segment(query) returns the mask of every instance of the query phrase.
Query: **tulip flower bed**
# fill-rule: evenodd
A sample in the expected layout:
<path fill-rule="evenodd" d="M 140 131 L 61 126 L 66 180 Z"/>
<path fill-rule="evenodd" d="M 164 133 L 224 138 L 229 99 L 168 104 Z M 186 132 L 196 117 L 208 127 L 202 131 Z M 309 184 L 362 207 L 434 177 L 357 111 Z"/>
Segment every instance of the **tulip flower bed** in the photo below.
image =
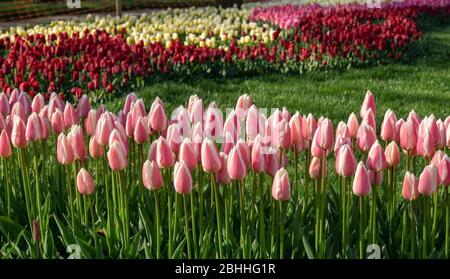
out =
<path fill-rule="evenodd" d="M 9 98 L 0 93 L 0 155 L 2 163 L 0 181 L 0 251 L 2 258 L 59 258 L 67 256 L 89 258 L 366 258 L 366 246 L 373 244 L 383 247 L 383 258 L 448 258 L 449 216 L 448 192 L 450 160 L 447 149 L 450 144 L 450 117 L 442 121 L 429 114 L 422 119 L 413 110 L 404 121 L 388 109 L 379 129 L 375 119 L 377 112 L 374 95 L 368 90 L 358 116 L 352 112 L 346 122 L 333 123 L 331 119 L 280 109 L 269 111 L 257 107 L 248 95 L 241 96 L 234 107 L 223 114 L 216 103 L 206 104 L 194 94 L 168 117 L 164 102 L 156 97 L 148 112 L 143 101 L 133 93 L 128 95 L 122 110 L 115 112 L 107 111 L 103 106 L 93 108 L 87 95 L 83 95 L 76 107 L 52 93 L 48 104 L 40 93 L 30 100 L 27 93 L 14 90 Z"/>
<path fill-rule="evenodd" d="M 173 77 L 188 78 L 201 75 L 218 76 L 241 75 L 247 73 L 264 73 L 272 71 L 289 72 L 301 72 L 324 68 L 344 68 L 354 65 L 365 65 L 397 61 L 409 55 L 408 48 L 422 36 L 417 21 L 419 16 L 430 15 L 448 15 L 450 2 L 446 0 L 430 6 L 414 1 L 407 1 L 403 4 L 390 4 L 378 9 L 371 9 L 364 5 L 353 4 L 324 7 L 316 5 L 298 6 L 291 5 L 239 10 L 235 8 L 220 10 L 213 8 L 162 11 L 153 16 L 114 18 L 87 18 L 85 22 L 55 22 L 47 26 L 38 26 L 29 29 L 13 28 L 0 36 L 0 87 L 9 95 L 16 86 L 33 96 L 38 93 L 43 93 L 47 100 L 52 92 L 59 92 L 67 100 L 74 101 L 86 93 L 90 95 L 93 102 L 98 103 L 112 96 L 112 92 L 129 92 L 152 82 Z"/>

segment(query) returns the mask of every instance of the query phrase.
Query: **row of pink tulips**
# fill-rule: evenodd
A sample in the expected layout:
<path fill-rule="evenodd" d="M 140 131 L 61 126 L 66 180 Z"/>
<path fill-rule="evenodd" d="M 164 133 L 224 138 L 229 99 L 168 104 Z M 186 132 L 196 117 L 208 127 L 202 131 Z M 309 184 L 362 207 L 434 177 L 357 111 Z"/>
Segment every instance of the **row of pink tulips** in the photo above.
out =
<path fill-rule="evenodd" d="M 421 119 L 413 110 L 406 120 L 397 118 L 393 111 L 388 110 L 377 134 L 375 98 L 371 92 L 367 92 L 358 117 L 353 112 L 346 122 L 340 121 L 335 130 L 330 119 L 322 117 L 316 120 L 312 114 L 290 113 L 286 108 L 273 110 L 268 116 L 252 102 L 251 96 L 243 95 L 225 117 L 214 102 L 205 108 L 202 99 L 191 95 L 186 107 L 180 106 L 168 118 L 163 101 L 156 97 L 148 113 L 142 100 L 132 93 L 127 96 L 123 109 L 116 114 L 108 111 L 102 106 L 93 110 L 87 96 L 83 96 L 75 107 L 53 94 L 48 102 L 39 94 L 31 101 L 26 93 L 14 90 L 10 96 L 0 93 L 0 156 L 3 160 L 5 197 L 4 207 L 8 217 L 14 219 L 12 203 L 24 198 L 30 230 L 33 229 L 37 252 L 44 250 L 40 238 L 49 229 L 48 194 L 53 192 L 62 201 L 66 200 L 73 231 L 78 220 L 97 232 L 99 204 L 106 202 L 105 219 L 100 227 L 104 231 L 108 251 L 111 256 L 118 242 L 124 251 L 130 251 L 134 213 L 130 211 L 131 197 L 138 196 L 139 204 L 149 204 L 147 188 L 152 193 L 154 209 L 155 256 L 161 258 L 161 244 L 167 245 L 167 257 L 172 258 L 177 247 L 176 237 L 180 216 L 183 211 L 187 258 L 201 257 L 200 247 L 206 244 L 202 236 L 215 224 L 205 220 L 205 188 L 209 185 L 211 207 L 206 210 L 214 209 L 219 258 L 232 257 L 231 244 L 235 237 L 232 226 L 234 190 L 239 198 L 239 247 L 244 258 L 252 257 L 252 238 L 259 239 L 258 257 L 274 257 L 273 250 L 279 251 L 279 258 L 285 257 L 285 216 L 291 202 L 302 204 L 301 221 L 309 214 L 314 216 L 315 257 L 327 257 L 326 234 L 332 225 L 327 218 L 332 189 L 338 191 L 337 201 L 340 207 L 341 257 L 350 257 L 348 251 L 352 238 L 349 220 L 352 208 L 359 209 L 359 237 L 358 256 L 363 258 L 365 244 L 378 243 L 379 225 L 377 218 L 379 208 L 386 211 L 388 219 L 392 220 L 399 209 L 403 209 L 401 250 L 410 257 L 427 257 L 434 246 L 439 229 L 437 222 L 441 188 L 445 199 L 445 257 L 448 258 L 449 211 L 448 196 L 450 161 L 445 149 L 450 145 L 450 117 L 443 121 L 431 115 Z M 398 206 L 396 175 L 401 168 L 402 151 L 406 155 L 402 193 L 406 207 Z M 331 174 L 327 163 L 332 152 L 335 158 L 335 170 L 340 187 L 329 187 Z M 417 205 L 423 218 L 422 226 L 421 255 L 415 252 L 418 241 Z M 269 177 L 272 185 L 272 202 L 265 198 L 265 177 Z M 52 189 L 46 171 L 54 174 L 57 186 L 66 185 L 66 189 Z M 21 177 L 13 180 L 7 174 L 14 169 L 18 161 Z M 415 162 L 421 157 L 426 165 L 419 178 Z M 265 210 L 268 201 L 270 205 L 270 231 L 266 227 Z M 300 153 L 305 155 L 304 178 L 299 173 Z M 29 178 L 28 153 L 33 155 L 33 178 Z M 53 136 L 56 146 L 49 156 L 48 143 Z M 161 202 L 166 202 L 167 216 L 162 219 Z M 259 226 L 258 233 L 249 233 L 248 226 Z M 294 178 L 288 174 L 290 160 L 293 164 Z M 101 240 L 95 232 L 92 237 L 96 245 Z M 96 188 L 100 185 L 105 188 L 100 197 Z M 385 203 L 379 204 L 381 187 Z M 308 205 L 313 205 L 315 213 L 308 212 Z M 55 154 L 57 165 L 49 164 Z M 251 181 L 251 187 L 246 187 L 245 180 Z M 246 197 L 250 199 L 250 206 L 246 206 Z M 313 200 L 308 196 L 312 188 Z M 358 200 L 352 198 L 352 191 Z"/>

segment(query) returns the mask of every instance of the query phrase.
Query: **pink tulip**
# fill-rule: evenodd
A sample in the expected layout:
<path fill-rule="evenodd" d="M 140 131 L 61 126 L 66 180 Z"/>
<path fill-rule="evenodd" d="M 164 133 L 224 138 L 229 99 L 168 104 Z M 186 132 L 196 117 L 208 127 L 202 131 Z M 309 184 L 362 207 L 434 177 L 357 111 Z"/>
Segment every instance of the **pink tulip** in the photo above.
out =
<path fill-rule="evenodd" d="M 438 172 L 440 183 L 440 185 L 447 186 L 449 186 L 450 184 L 450 158 L 446 155 L 444 155 L 442 159 L 440 161 L 438 165 Z"/>
<path fill-rule="evenodd" d="M 143 144 L 147 141 L 149 137 L 149 133 L 147 124 L 146 117 L 139 116 L 135 127 L 133 135 L 135 140 L 137 144 Z"/>
<path fill-rule="evenodd" d="M 351 113 L 349 117 L 347 122 L 347 126 L 349 130 L 350 137 L 353 139 L 354 139 L 358 136 L 357 135 L 359 128 L 359 122 L 357 116 L 354 114 L 356 113 Z"/>
<path fill-rule="evenodd" d="M 260 173 L 264 171 L 265 165 L 265 158 L 263 150 L 263 148 L 258 140 L 253 146 L 251 154 L 251 166 L 252 170 L 256 173 Z"/>
<path fill-rule="evenodd" d="M 387 166 L 389 167 L 393 167 L 399 164 L 400 162 L 400 152 L 397 144 L 393 141 L 389 143 L 385 150 L 385 154 Z"/>
<path fill-rule="evenodd" d="M 380 135 L 383 140 L 388 142 L 390 141 L 394 141 L 396 137 L 396 118 L 394 112 L 390 110 L 388 110 L 385 114 L 384 119 L 381 126 L 381 133 Z"/>
<path fill-rule="evenodd" d="M 149 121 L 151 129 L 155 131 L 160 131 L 164 130 L 167 126 L 168 123 L 164 108 L 160 103 L 157 103 L 150 112 L 148 121 Z"/>
<path fill-rule="evenodd" d="M 352 147 L 352 143 L 350 138 L 349 137 L 345 138 L 341 137 L 343 136 L 338 136 L 336 139 L 335 145 L 333 150 L 336 154 L 340 148 L 341 147 L 344 145 L 348 145 L 351 149 Z"/>
<path fill-rule="evenodd" d="M 11 145 L 8 134 L 7 134 L 6 130 L 2 130 L 4 131 L 1 131 L 0 140 L 0 157 L 3 158 L 8 158 L 12 156 L 12 150 Z"/>
<path fill-rule="evenodd" d="M 67 139 L 70 143 L 74 152 L 74 156 L 76 160 L 83 160 L 87 157 L 86 150 L 84 144 L 84 136 L 83 131 L 79 125 L 76 125 L 72 126 L 70 131 L 67 136 Z"/>
<path fill-rule="evenodd" d="M 450 147 L 450 125 L 449 125 L 446 130 L 446 146 L 449 147 Z"/>
<path fill-rule="evenodd" d="M 281 169 L 277 171 L 273 180 L 272 189 L 272 196 L 275 200 L 282 201 L 286 201 L 290 199 L 291 193 L 290 187 L 290 183 L 287 171 L 283 168 L 281 168 Z"/>
<path fill-rule="evenodd" d="M 65 128 L 64 124 L 64 120 L 62 112 L 60 110 L 56 110 L 52 115 L 51 118 L 51 122 L 52 130 L 53 130 L 55 134 L 59 134 L 63 132 Z"/>
<path fill-rule="evenodd" d="M 90 195 L 95 192 L 95 187 L 94 182 L 91 176 L 86 169 L 82 168 L 81 168 L 77 176 L 77 186 L 78 190 L 81 195 L 86 196 Z"/>
<path fill-rule="evenodd" d="M 160 170 L 157 165 L 155 161 L 152 161 L 146 160 L 142 168 L 142 180 L 145 188 L 146 188 L 150 190 L 156 190 L 160 189 L 163 185 L 164 183 Z"/>
<path fill-rule="evenodd" d="M 13 116 L 17 116 L 21 118 L 24 122 L 27 120 L 27 114 L 22 104 L 18 102 L 12 107 L 10 115 Z"/>
<path fill-rule="evenodd" d="M 227 167 L 228 155 L 223 152 L 220 153 L 221 162 L 221 166 L 220 170 L 216 173 L 216 182 L 219 182 L 217 183 L 225 185 L 229 183 L 230 183 L 231 180 L 229 175 Z"/>
<path fill-rule="evenodd" d="M 233 137 L 229 132 L 226 132 L 224 135 L 224 142 L 222 144 L 222 150 L 225 154 L 229 154 L 229 153 L 234 146 L 235 144 Z"/>
<path fill-rule="evenodd" d="M 308 139 L 306 140 L 311 141 L 316 131 L 317 127 L 317 123 L 314 117 L 310 112 L 307 117 L 302 119 L 302 132 L 303 138 Z"/>
<path fill-rule="evenodd" d="M 91 137 L 89 143 L 89 152 L 91 157 L 95 159 L 98 159 L 104 156 L 104 149 L 97 141 L 95 137 Z"/>
<path fill-rule="evenodd" d="M 78 122 L 78 115 L 72 105 L 68 101 L 65 106 L 64 113 L 64 123 L 66 128 L 77 124 Z"/>
<path fill-rule="evenodd" d="M 380 172 L 381 171 L 386 168 L 387 165 L 384 151 L 382 147 L 379 143 L 377 139 L 374 144 L 371 147 L 368 154 L 367 163 L 367 168 L 376 173 Z"/>
<path fill-rule="evenodd" d="M 227 168 L 230 179 L 235 180 L 242 180 L 247 174 L 247 168 L 240 151 L 238 147 L 234 147 L 230 152 L 229 156 L 228 154 Z"/>
<path fill-rule="evenodd" d="M 201 148 L 201 160 L 202 166 L 205 172 L 212 173 L 214 173 L 221 169 L 221 162 L 219 152 L 215 144 L 208 138 L 206 138 L 203 142 Z"/>
<path fill-rule="evenodd" d="M 91 109 L 88 113 L 88 114 L 85 121 L 85 129 L 87 133 L 90 137 L 94 135 L 98 120 L 97 111 L 93 109 Z"/>
<path fill-rule="evenodd" d="M 162 168 L 169 168 L 175 165 L 175 159 L 174 155 L 171 150 L 169 145 L 166 140 L 162 137 L 160 137 L 157 142 L 156 153 L 156 163 L 157 161 L 159 167 Z"/>
<path fill-rule="evenodd" d="M 73 163 L 74 159 L 74 154 L 72 146 L 66 137 L 62 132 L 58 137 L 57 144 L 57 159 L 60 164 L 67 165 Z"/>
<path fill-rule="evenodd" d="M 414 124 L 414 126 L 417 132 L 418 127 L 421 122 L 421 119 L 417 113 L 413 110 L 409 113 L 408 119 L 407 120 L 411 119 L 411 120 Z"/>
<path fill-rule="evenodd" d="M 132 103 L 136 102 L 138 98 L 136 94 L 133 92 L 131 93 L 129 93 L 126 97 L 123 110 L 124 114 L 129 115 L 127 114 L 131 111 L 131 107 Z"/>
<path fill-rule="evenodd" d="M 193 186 L 193 182 L 191 174 L 188 168 L 185 163 L 182 161 L 176 163 L 174 169 L 174 186 L 177 193 L 184 195 L 189 194 L 192 190 Z"/>
<path fill-rule="evenodd" d="M 438 145 L 438 141 L 440 137 L 440 133 L 437 121 L 434 115 L 432 114 L 428 118 L 424 118 L 428 120 L 427 121 L 426 126 L 428 129 L 432 134 L 435 141 L 436 146 Z"/>
<path fill-rule="evenodd" d="M 353 193 L 358 196 L 361 197 L 367 196 L 370 193 L 371 189 L 370 179 L 369 174 L 363 162 L 360 162 L 357 167 L 355 175 L 353 182 Z"/>
<path fill-rule="evenodd" d="M 23 107 L 26 114 L 27 115 L 29 115 L 31 112 L 31 104 L 28 93 L 22 92 L 21 92 L 18 99 L 18 103 L 21 103 Z"/>
<path fill-rule="evenodd" d="M 231 134 L 233 138 L 233 142 L 237 142 L 239 136 L 240 126 L 240 122 L 238 117 L 236 113 L 236 111 L 231 111 L 233 112 L 230 112 L 224 124 L 224 134 L 228 132 L 229 133 Z"/>
<path fill-rule="evenodd" d="M 237 146 L 239 150 L 243 160 L 247 167 L 249 167 L 251 163 L 250 150 L 247 144 L 243 139 L 239 139 L 236 144 L 236 148 Z"/>
<path fill-rule="evenodd" d="M 446 143 L 446 131 L 444 122 L 440 119 L 435 123 L 437 123 L 438 131 L 438 138 L 434 138 L 436 139 L 436 147 L 439 149 L 443 148 Z"/>
<path fill-rule="evenodd" d="M 430 158 L 434 155 L 435 151 L 435 140 L 431 132 L 432 131 L 426 131 L 420 132 L 421 129 L 419 129 L 419 133 L 417 143 L 417 147 L 416 147 L 418 155 L 426 158 Z"/>
<path fill-rule="evenodd" d="M 204 109 L 203 100 L 198 98 L 192 102 L 191 110 L 189 110 L 190 116 L 190 120 L 192 124 L 200 123 L 203 124 L 203 119 Z"/>
<path fill-rule="evenodd" d="M 367 110 L 371 109 L 373 112 L 375 116 L 376 114 L 376 106 L 375 99 L 371 91 L 369 91 L 371 90 L 367 91 L 362 105 L 360 111 L 360 117 L 363 118 L 367 111 Z"/>
<path fill-rule="evenodd" d="M 334 142 L 333 127 L 332 122 L 327 118 L 322 121 L 321 126 L 317 128 L 318 133 L 316 139 L 316 145 L 325 150 L 330 150 L 333 146 Z"/>
<path fill-rule="evenodd" d="M 204 130 L 205 136 L 210 138 L 214 140 L 223 134 L 223 117 L 219 109 L 214 107 L 211 107 L 207 109 L 207 110 L 204 121 Z M 215 103 L 211 103 L 214 104 L 215 106 Z"/>
<path fill-rule="evenodd" d="M 155 141 L 151 142 L 148 153 L 147 159 L 150 161 L 155 161 L 156 163 L 157 157 L 157 140 L 153 140 Z"/>
<path fill-rule="evenodd" d="M 405 200 L 410 201 L 416 200 L 419 196 L 418 188 L 419 182 L 418 178 L 413 174 L 409 172 L 406 172 L 403 182 L 402 195 Z"/>
<path fill-rule="evenodd" d="M 172 124 L 168 127 L 167 132 L 166 139 L 171 149 L 174 154 L 178 154 L 181 143 L 183 140 L 182 136 L 181 135 L 179 126 L 177 123 L 173 123 L 175 124 Z"/>
<path fill-rule="evenodd" d="M 372 128 L 376 133 L 376 124 L 375 115 L 373 111 L 369 108 L 366 112 L 361 122 L 361 125 L 365 124 L 372 127 Z"/>
<path fill-rule="evenodd" d="M 180 131 L 182 136 L 185 137 L 189 137 L 191 133 L 191 124 L 188 111 L 185 108 L 181 107 L 178 112 L 176 116 L 176 119 L 180 127 Z"/>
<path fill-rule="evenodd" d="M 252 105 L 252 100 L 250 96 L 246 94 L 239 96 L 237 103 L 236 104 L 236 109 L 240 108 L 241 109 L 244 111 L 247 111 Z"/>
<path fill-rule="evenodd" d="M 76 110 L 79 118 L 82 119 L 86 119 L 91 108 L 89 97 L 85 94 L 81 96 L 81 97 L 78 101 L 77 109 Z"/>
<path fill-rule="evenodd" d="M 309 168 L 309 176 L 313 179 L 318 179 L 325 175 L 325 174 L 327 170 L 326 165 L 324 170 L 321 165 L 321 158 L 317 157 L 312 157 Z M 322 173 L 321 171 L 322 168 Z"/>
<path fill-rule="evenodd" d="M 191 95 L 188 100 L 188 108 L 187 108 L 189 113 L 191 113 L 193 109 L 193 104 L 196 103 L 194 102 L 200 98 L 196 95 Z"/>
<path fill-rule="evenodd" d="M 341 176 L 348 177 L 352 176 L 356 173 L 357 162 L 354 154 L 353 151 L 349 145 L 342 145 L 344 146 L 340 147 L 336 155 L 336 173 Z"/>
<path fill-rule="evenodd" d="M 394 141 L 399 145 L 400 145 L 400 134 L 401 128 L 405 122 L 403 118 L 402 118 L 398 120 L 395 125 L 395 137 Z"/>
<path fill-rule="evenodd" d="M 12 106 L 18 101 L 18 98 L 20 94 L 19 90 L 16 88 L 10 93 L 9 100 L 9 105 Z"/>
<path fill-rule="evenodd" d="M 358 148 L 361 152 L 367 153 L 370 149 L 372 145 L 375 141 L 376 140 L 376 136 L 375 132 L 372 128 L 372 127 L 368 125 L 362 124 L 363 125 L 359 126 L 358 132 L 356 140 L 356 144 Z"/>
<path fill-rule="evenodd" d="M 193 171 L 197 166 L 197 160 L 193 144 L 192 143 L 189 138 L 185 138 L 182 142 L 179 150 L 178 157 L 179 161 L 183 161 L 189 169 L 191 171 Z"/>
<path fill-rule="evenodd" d="M 45 100 L 43 95 L 39 93 L 34 97 L 32 102 L 31 107 L 32 112 L 39 113 L 41 110 L 45 105 Z"/>
<path fill-rule="evenodd" d="M 246 121 L 246 130 L 247 138 L 249 141 L 253 141 L 255 137 L 259 134 L 263 134 L 262 133 L 264 129 L 264 123 L 260 123 L 260 114 L 258 108 L 254 105 L 252 105 L 249 109 L 247 114 Z"/>
<path fill-rule="evenodd" d="M 125 148 L 121 142 L 117 140 L 114 140 L 110 146 L 107 156 L 108 156 L 108 159 L 110 168 L 114 171 L 120 171 L 124 170 L 127 166 L 127 160 L 125 150 Z"/>
<path fill-rule="evenodd" d="M 8 98 L 4 92 L 0 93 L 0 114 L 6 115 L 10 113 L 10 105 L 8 99 Z"/>
<path fill-rule="evenodd" d="M 417 140 L 417 131 L 411 118 L 410 118 L 401 126 L 400 133 L 400 144 L 403 150 L 411 152 L 416 150 Z"/>
<path fill-rule="evenodd" d="M 11 133 L 11 142 L 15 147 L 22 148 L 26 147 L 27 143 L 26 136 L 26 128 L 24 122 L 20 117 L 16 116 L 14 116 L 13 121 L 13 125 Z"/>
<path fill-rule="evenodd" d="M 101 115 L 97 123 L 97 125 L 95 131 L 95 136 L 97 139 L 98 143 L 102 145 L 103 146 L 107 145 L 109 142 L 109 138 L 114 128 L 114 125 L 112 117 L 110 113 L 106 112 L 102 114 Z"/>
<path fill-rule="evenodd" d="M 42 139 L 43 132 L 43 128 L 42 123 L 40 118 L 36 112 L 33 112 L 29 117 L 27 122 L 26 129 L 26 140 L 30 142 L 35 142 Z"/>
<path fill-rule="evenodd" d="M 320 134 L 320 129 L 317 129 L 311 142 L 311 155 L 314 157 L 322 158 L 324 153 L 324 151 L 318 144 L 317 146 L 317 142 L 316 137 L 317 139 L 319 132 Z"/>
<path fill-rule="evenodd" d="M 302 143 L 303 142 L 302 125 L 302 120 L 301 116 L 299 112 L 296 112 L 291 118 L 289 122 L 291 137 L 291 142 L 293 145 L 297 145 Z"/>
<path fill-rule="evenodd" d="M 336 140 L 339 136 L 342 137 L 344 139 L 351 139 L 350 137 L 350 133 L 348 127 L 346 123 L 342 121 L 340 121 L 336 129 L 336 136 L 335 134 Z"/>
<path fill-rule="evenodd" d="M 420 176 L 418 188 L 418 192 L 423 195 L 428 196 L 430 196 L 436 192 L 438 188 L 439 178 L 438 173 L 438 169 L 435 165 L 431 164 L 427 166 L 426 166 Z"/>

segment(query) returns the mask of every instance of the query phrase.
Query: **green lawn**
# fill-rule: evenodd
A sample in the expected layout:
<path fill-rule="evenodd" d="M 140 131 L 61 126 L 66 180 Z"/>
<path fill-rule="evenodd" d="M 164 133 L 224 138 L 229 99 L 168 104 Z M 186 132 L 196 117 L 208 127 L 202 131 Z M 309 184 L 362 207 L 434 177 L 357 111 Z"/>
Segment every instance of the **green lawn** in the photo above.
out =
<path fill-rule="evenodd" d="M 271 108 L 285 106 L 291 111 L 299 110 L 302 114 L 311 112 L 317 116 L 323 115 L 329 117 L 337 124 L 338 120 L 345 120 L 352 111 L 358 112 L 366 90 L 371 90 L 376 96 L 380 124 L 385 111 L 389 108 L 393 109 L 399 117 L 407 117 L 408 112 L 413 109 L 421 115 L 433 113 L 439 118 L 447 116 L 450 112 L 449 108 L 450 100 L 450 25 L 427 28 L 416 52 L 416 57 L 409 62 L 401 64 L 382 65 L 369 68 L 350 69 L 342 72 L 333 71 L 329 72 L 319 71 L 308 73 L 302 75 L 296 74 L 285 75 L 281 74 L 271 74 L 259 76 L 226 79 L 222 78 L 215 79 L 205 78 L 192 79 L 184 81 L 172 80 L 159 82 L 138 91 L 138 95 L 143 98 L 148 108 L 155 97 L 159 96 L 166 102 L 169 113 L 177 106 L 185 104 L 191 94 L 197 94 L 207 103 L 215 100 L 221 109 L 234 105 L 239 95 L 246 93 L 250 95 L 259 107 Z M 107 104 L 108 107 L 116 109 L 123 104 L 124 98 L 118 98 Z"/>

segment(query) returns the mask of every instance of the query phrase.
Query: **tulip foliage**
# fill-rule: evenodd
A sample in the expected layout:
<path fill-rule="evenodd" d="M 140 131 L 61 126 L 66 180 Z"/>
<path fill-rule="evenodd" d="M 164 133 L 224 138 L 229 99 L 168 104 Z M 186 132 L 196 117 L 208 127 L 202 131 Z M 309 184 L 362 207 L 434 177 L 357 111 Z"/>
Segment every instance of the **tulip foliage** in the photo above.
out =
<path fill-rule="evenodd" d="M 10 96 L 0 94 L 0 158 L 2 162 L 0 180 L 0 240 L 2 256 L 13 258 L 65 258 L 75 244 L 84 258 L 366 258 L 368 245 L 376 244 L 383 248 L 383 258 L 448 258 L 450 161 L 448 154 L 450 119 L 437 119 L 432 114 L 422 118 L 412 110 L 405 120 L 399 119 L 391 109 L 385 113 L 381 125 L 377 125 L 375 96 L 368 90 L 358 115 L 351 113 L 347 121 L 336 122 L 324 117 L 317 119 L 310 113 L 290 112 L 285 108 L 270 111 L 256 106 L 249 95 L 242 95 L 234 107 L 223 114 L 215 102 L 207 105 L 196 94 L 168 115 L 164 102 L 157 97 L 149 108 L 135 93 L 128 94 L 120 112 L 107 111 L 103 106 L 94 108 L 85 94 L 75 106 L 53 93 L 47 103 L 40 93 L 31 100 L 28 94 L 15 89 Z"/>

